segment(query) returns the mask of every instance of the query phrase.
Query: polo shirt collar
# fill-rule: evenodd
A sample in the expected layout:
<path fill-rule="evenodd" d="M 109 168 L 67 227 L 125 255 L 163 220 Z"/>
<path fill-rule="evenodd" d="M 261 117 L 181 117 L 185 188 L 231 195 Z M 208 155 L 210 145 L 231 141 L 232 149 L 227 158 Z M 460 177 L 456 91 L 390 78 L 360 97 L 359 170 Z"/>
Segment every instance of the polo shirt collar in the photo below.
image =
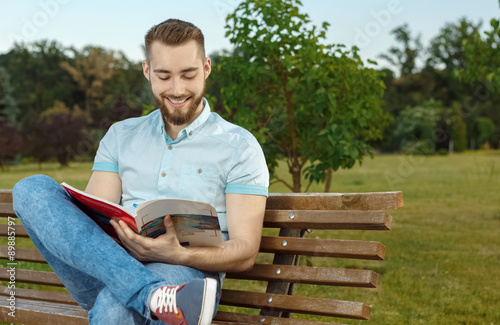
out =
<path fill-rule="evenodd" d="M 190 124 L 179 133 L 178 140 L 186 136 L 190 139 L 194 137 L 201 129 L 202 127 L 208 119 L 210 115 L 211 110 L 207 100 L 203 97 L 204 108 L 200 115 Z M 164 121 L 160 109 L 159 112 L 159 117 L 160 131 L 162 135 L 163 133 L 168 140 L 172 141 L 168 135 L 165 131 Z"/>

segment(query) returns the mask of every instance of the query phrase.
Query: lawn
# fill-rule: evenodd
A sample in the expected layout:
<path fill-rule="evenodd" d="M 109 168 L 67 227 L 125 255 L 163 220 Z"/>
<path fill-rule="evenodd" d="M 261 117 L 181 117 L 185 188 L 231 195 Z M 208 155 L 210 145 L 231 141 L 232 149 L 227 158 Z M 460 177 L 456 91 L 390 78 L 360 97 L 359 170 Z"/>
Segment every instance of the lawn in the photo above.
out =
<path fill-rule="evenodd" d="M 366 231 L 338 231 L 327 236 L 344 239 L 363 239 L 379 241 L 387 246 L 386 260 L 382 262 L 367 262 L 344 259 L 339 259 L 334 262 L 335 267 L 369 267 L 381 274 L 379 289 L 314 287 L 307 290 L 316 290 L 315 295 L 364 302 L 372 306 L 372 315 L 369 321 L 341 320 L 348 324 L 500 324 L 500 283 L 498 276 L 500 269 L 500 151 L 485 151 L 444 156 L 417 157 L 394 155 L 376 155 L 374 159 L 367 158 L 362 166 L 336 172 L 333 177 L 332 192 L 360 192 L 402 190 L 404 194 L 405 207 L 391 213 L 394 217 L 392 230 L 388 232 Z M 91 163 L 72 163 L 69 168 L 58 169 L 57 165 L 43 164 L 42 173 L 52 176 L 59 182 L 64 181 L 83 189 L 90 174 Z M 12 166 L 8 172 L 0 172 L 0 188 L 12 188 L 16 181 L 26 176 L 37 173 L 37 165 Z M 271 186 L 271 192 L 287 192 L 284 186 L 278 184 Z M 324 265 L 325 261 L 320 258 L 313 258 L 310 262 L 317 266 Z M 323 184 L 311 186 L 310 192 L 322 192 Z M 310 236 L 326 237 L 325 232 L 315 231 Z M 307 289 L 298 286 L 298 295 Z M 286 171 L 284 165 L 279 174 L 284 175 Z"/>

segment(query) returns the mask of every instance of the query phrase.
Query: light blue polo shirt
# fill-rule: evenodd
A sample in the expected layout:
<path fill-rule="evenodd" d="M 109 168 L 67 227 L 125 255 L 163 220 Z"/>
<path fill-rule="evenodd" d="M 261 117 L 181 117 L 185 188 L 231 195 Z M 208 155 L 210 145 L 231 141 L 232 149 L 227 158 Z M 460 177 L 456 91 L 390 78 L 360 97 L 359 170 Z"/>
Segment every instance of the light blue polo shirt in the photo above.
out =
<path fill-rule="evenodd" d="M 122 196 L 121 205 L 133 212 L 136 206 L 145 201 L 160 198 L 181 198 L 211 203 L 217 210 L 225 239 L 227 239 L 226 206 L 225 193 L 232 193 L 268 196 L 269 175 L 263 152 L 259 144 L 250 132 L 223 119 L 217 114 L 210 111 L 208 103 L 204 100 L 205 108 L 197 119 L 180 132 L 176 140 L 172 140 L 165 131 L 161 114 L 158 109 L 146 116 L 129 119 L 113 124 L 100 143 L 94 162 L 92 171 L 105 171 L 118 173 L 122 181 Z"/>

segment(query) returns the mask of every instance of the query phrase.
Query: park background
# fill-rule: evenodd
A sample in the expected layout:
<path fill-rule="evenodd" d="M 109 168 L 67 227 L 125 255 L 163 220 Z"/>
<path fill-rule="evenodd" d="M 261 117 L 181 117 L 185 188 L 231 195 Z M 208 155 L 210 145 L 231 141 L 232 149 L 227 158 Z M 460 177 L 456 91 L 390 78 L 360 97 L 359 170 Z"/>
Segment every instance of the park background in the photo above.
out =
<path fill-rule="evenodd" d="M 348 4 L 332 1 L 247 1 L 248 6 L 267 2 L 273 10 L 240 10 L 225 20 L 240 5 L 240 1 L 187 2 L 178 6 L 173 2 L 147 1 L 140 7 L 132 1 L 100 5 L 77 1 L 48 0 L 27 2 L 2 8 L 0 65 L 0 188 L 11 188 L 19 179 L 40 172 L 83 189 L 91 173 L 92 159 L 100 139 L 113 122 L 149 112 L 155 105 L 141 70 L 141 48 L 138 44 L 149 27 L 170 16 L 192 21 L 208 34 L 205 26 L 219 25 L 218 36 L 207 36 L 207 51 L 213 62 L 213 71 L 207 82 L 207 96 L 214 111 L 250 129 L 263 144 L 273 177 L 270 191 L 353 192 L 403 190 L 406 207 L 394 212 L 394 229 L 387 233 L 362 233 L 363 239 L 378 240 L 388 247 L 386 261 L 377 264 L 338 260 L 338 267 L 370 267 L 382 275 L 380 289 L 317 288 L 317 295 L 339 296 L 373 305 L 371 321 L 342 321 L 351 324 L 500 324 L 500 282 L 494 279 L 500 268 L 499 150 L 500 130 L 500 47 L 498 21 L 499 1 L 457 2 L 452 5 L 446 2 L 381 1 L 376 4 L 353 0 Z M 338 231 L 338 239 L 359 238 L 359 234 Z M 289 79 L 276 78 L 275 69 L 289 72 Z M 295 30 L 284 22 L 288 16 L 291 22 L 304 22 Z M 285 96 L 284 83 L 295 90 L 295 96 Z M 136 49 L 125 52 L 125 43 L 135 44 Z M 285 41 L 294 47 L 271 47 Z M 139 10 L 144 10 L 144 16 L 133 23 Z M 254 28 L 261 31 L 257 38 L 249 32 Z M 425 30 L 415 21 L 427 21 Z M 321 267 L 321 258 L 309 261 Z M 133 35 L 123 25 L 133 26 Z M 82 12 L 76 19 L 69 13 Z M 277 50 L 280 60 L 272 60 Z M 257 101 L 252 94 L 262 94 Z"/>

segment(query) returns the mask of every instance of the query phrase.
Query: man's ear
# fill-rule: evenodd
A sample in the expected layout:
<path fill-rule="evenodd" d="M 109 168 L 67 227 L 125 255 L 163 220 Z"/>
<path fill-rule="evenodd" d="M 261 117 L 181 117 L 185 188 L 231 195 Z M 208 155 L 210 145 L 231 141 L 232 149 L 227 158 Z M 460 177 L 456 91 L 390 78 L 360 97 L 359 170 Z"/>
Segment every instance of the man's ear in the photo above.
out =
<path fill-rule="evenodd" d="M 204 78 L 207 79 L 211 72 L 211 61 L 209 57 L 205 58 L 204 67 Z"/>
<path fill-rule="evenodd" d="M 147 80 L 150 81 L 150 76 L 149 71 L 150 73 L 149 65 L 147 60 L 142 61 L 143 73 Z"/>

